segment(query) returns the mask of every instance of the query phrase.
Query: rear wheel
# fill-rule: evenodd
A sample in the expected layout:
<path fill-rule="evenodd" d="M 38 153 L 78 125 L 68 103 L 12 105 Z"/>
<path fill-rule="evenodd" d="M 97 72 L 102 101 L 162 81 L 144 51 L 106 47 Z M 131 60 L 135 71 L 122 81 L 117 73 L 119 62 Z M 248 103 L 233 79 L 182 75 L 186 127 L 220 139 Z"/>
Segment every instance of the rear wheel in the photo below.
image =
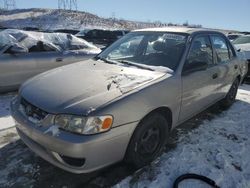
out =
<path fill-rule="evenodd" d="M 229 108 L 235 101 L 239 85 L 239 79 L 237 78 L 233 83 L 229 91 L 226 96 L 221 102 L 221 106 L 224 108 Z"/>
<path fill-rule="evenodd" d="M 133 165 L 134 167 L 139 168 L 149 163 L 157 157 L 162 151 L 166 143 L 169 131 L 168 127 L 168 123 L 165 117 L 160 114 L 156 113 L 153 114 L 148 116 L 141 122 L 140 123 L 136 129 L 130 141 L 125 158 L 126 162 L 127 162 Z"/>

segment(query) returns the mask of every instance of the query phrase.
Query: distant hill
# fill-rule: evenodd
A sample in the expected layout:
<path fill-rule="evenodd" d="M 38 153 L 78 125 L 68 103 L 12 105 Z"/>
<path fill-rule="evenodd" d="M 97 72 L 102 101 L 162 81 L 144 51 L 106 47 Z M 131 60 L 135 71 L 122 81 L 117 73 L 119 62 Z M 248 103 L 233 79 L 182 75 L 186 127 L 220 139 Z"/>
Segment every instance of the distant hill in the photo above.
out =
<path fill-rule="evenodd" d="M 73 11 L 62 10 L 54 9 L 15 9 L 17 10 L 4 11 L 0 11 L 0 27 L 16 28 L 35 27 L 43 30 L 65 29 L 65 28 L 70 29 L 96 28 L 111 29 L 136 29 L 150 27 L 154 27 L 165 26 L 168 24 L 163 24 L 159 22 L 150 23 L 144 22 L 140 22 L 124 20 L 121 19 L 103 18 L 93 14 L 85 12 Z"/>
<path fill-rule="evenodd" d="M 52 9 L 40 9 L 35 8 L 31 9 L 19 9 L 6 11 L 0 9 L 0 27 L 7 28 L 15 28 L 19 29 L 26 28 L 37 28 L 41 30 L 71 29 L 101 28 L 102 29 L 126 29 L 131 30 L 144 28 L 157 27 L 171 26 L 196 27 L 203 27 L 200 25 L 191 25 L 186 22 L 181 25 L 170 23 L 162 23 L 158 21 L 152 22 L 146 22 L 132 21 L 121 19 L 107 18 L 103 18 L 93 14 L 87 12 L 75 11 L 64 10 Z M 216 29 L 225 33 L 232 32 L 237 32 L 230 30 L 224 30 Z"/>

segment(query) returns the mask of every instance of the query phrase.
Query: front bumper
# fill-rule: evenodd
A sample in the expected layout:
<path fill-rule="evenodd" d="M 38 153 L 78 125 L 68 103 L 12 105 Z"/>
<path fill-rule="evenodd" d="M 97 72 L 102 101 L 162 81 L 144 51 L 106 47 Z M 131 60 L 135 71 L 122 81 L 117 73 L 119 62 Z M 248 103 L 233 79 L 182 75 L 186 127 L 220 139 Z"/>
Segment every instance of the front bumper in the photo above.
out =
<path fill-rule="evenodd" d="M 88 136 L 75 134 L 60 130 L 57 136 L 45 133 L 49 127 L 39 126 L 28 120 L 18 109 L 19 103 L 17 102 L 12 102 L 11 107 L 12 115 L 16 122 L 16 128 L 18 133 L 25 144 L 32 150 L 44 159 L 56 166 L 72 173 L 89 173 L 97 170 L 122 160 L 124 157 L 128 143 L 137 124 L 137 122 L 130 123 L 125 125 L 114 128 L 105 133 Z M 83 163 L 79 165 L 73 165 L 64 158 L 81 161 Z"/>

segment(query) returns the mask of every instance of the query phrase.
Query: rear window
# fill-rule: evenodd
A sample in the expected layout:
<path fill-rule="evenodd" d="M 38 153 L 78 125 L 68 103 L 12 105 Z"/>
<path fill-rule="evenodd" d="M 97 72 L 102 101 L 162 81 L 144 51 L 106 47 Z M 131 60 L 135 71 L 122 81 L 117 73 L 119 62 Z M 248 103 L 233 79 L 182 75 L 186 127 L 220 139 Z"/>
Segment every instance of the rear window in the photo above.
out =
<path fill-rule="evenodd" d="M 212 44 L 215 49 L 216 53 L 217 61 L 217 63 L 221 63 L 226 62 L 230 59 L 228 47 L 226 40 L 222 37 L 220 36 L 211 36 Z"/>

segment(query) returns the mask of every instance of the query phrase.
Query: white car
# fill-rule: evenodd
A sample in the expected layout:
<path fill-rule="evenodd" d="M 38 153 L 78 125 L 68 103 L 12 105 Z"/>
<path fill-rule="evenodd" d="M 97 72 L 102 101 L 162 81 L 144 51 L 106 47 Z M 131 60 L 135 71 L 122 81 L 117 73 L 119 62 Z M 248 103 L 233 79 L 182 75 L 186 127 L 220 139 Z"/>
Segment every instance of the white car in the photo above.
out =
<path fill-rule="evenodd" d="M 245 58 L 248 60 L 250 60 L 250 35 L 243 35 L 245 36 L 241 36 L 233 41 L 233 43 L 237 50 L 241 51 L 239 52 L 244 52 Z"/>
<path fill-rule="evenodd" d="M 249 79 L 250 75 L 250 70 L 249 72 L 250 64 L 250 35 L 243 35 L 232 42 L 237 50 L 242 56 L 242 57 L 248 61 L 248 71 L 247 76 Z"/>
<path fill-rule="evenodd" d="M 102 51 L 100 49 L 84 40 L 69 34 L 59 33 L 48 33 L 24 31 L 12 29 L 0 32 L 0 93 L 12 91 L 18 89 L 21 84 L 28 79 L 36 75 L 51 69 L 88 59 L 92 58 Z"/>

